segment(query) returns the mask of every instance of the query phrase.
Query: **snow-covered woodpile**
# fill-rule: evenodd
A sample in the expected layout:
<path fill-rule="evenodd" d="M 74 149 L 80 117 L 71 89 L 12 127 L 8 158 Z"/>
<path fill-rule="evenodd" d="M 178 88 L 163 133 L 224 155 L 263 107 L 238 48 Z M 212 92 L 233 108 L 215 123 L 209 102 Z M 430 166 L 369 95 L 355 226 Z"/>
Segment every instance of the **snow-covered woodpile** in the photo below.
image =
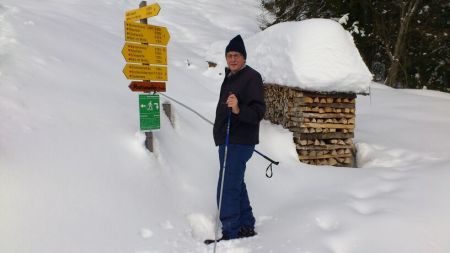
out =
<path fill-rule="evenodd" d="M 325 93 L 305 91 L 298 88 L 269 84 L 265 84 L 265 97 L 267 108 L 265 119 L 270 121 L 275 124 L 279 124 L 290 130 L 293 134 L 299 159 L 301 161 L 308 164 L 319 165 L 350 166 L 354 166 L 354 147 L 352 139 L 354 137 L 355 119 L 355 104 L 356 94 L 352 93 Z"/>

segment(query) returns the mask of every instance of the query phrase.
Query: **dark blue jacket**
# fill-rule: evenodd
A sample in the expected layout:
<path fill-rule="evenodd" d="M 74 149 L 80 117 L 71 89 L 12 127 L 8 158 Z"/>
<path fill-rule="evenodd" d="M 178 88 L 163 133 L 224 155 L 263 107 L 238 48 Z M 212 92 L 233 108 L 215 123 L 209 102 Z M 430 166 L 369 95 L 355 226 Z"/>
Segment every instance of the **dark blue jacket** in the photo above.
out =
<path fill-rule="evenodd" d="M 254 145 L 259 143 L 259 124 L 264 116 L 266 108 L 264 98 L 264 92 L 262 79 L 260 74 L 256 70 L 246 65 L 243 69 L 233 75 L 229 75 L 230 71 L 226 69 L 225 74 L 225 78 L 222 84 L 219 99 L 216 110 L 216 115 L 213 130 L 214 140 L 216 145 L 225 144 L 228 109 L 226 101 L 230 93 L 236 94 L 240 111 L 238 115 L 232 113 L 230 131 L 230 144 L 237 144 Z"/>

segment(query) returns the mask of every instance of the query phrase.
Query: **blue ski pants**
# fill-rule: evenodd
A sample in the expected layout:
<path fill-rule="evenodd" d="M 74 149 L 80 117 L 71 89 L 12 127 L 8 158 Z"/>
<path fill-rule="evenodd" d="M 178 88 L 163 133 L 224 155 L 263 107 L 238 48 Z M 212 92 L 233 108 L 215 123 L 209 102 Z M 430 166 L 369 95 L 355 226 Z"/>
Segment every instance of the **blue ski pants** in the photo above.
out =
<path fill-rule="evenodd" d="M 255 146 L 251 145 L 229 144 L 227 151 L 227 159 L 224 182 L 220 218 L 222 225 L 222 231 L 223 235 L 231 239 L 238 237 L 238 233 L 241 227 L 254 228 L 255 223 L 255 219 L 253 215 L 244 179 L 246 164 L 253 154 Z M 217 203 L 219 206 L 220 191 L 221 187 L 222 173 L 224 158 L 225 145 L 220 145 L 219 148 L 220 172 L 217 191 Z"/>

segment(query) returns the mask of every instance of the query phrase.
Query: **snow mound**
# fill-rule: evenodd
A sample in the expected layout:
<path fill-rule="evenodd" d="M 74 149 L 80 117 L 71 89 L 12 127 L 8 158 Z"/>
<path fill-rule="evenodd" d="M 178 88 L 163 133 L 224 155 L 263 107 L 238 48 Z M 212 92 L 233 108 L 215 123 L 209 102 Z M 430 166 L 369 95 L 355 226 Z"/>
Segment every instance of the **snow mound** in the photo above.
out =
<path fill-rule="evenodd" d="M 362 59 L 351 35 L 336 21 L 325 19 L 311 19 L 302 21 L 281 23 L 270 27 L 245 41 L 248 56 L 247 63 L 261 73 L 265 83 L 272 83 L 314 91 L 329 92 L 342 92 L 367 93 L 372 76 Z M 226 63 L 224 59 L 224 49 L 227 42 L 213 43 L 208 53 L 215 60 L 224 66 Z"/>

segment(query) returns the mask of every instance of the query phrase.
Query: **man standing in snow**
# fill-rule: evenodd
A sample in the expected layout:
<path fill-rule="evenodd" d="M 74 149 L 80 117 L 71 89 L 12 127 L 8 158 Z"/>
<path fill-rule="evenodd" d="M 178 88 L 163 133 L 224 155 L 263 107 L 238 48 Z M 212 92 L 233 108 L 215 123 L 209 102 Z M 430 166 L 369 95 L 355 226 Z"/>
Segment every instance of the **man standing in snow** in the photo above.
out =
<path fill-rule="evenodd" d="M 246 49 L 240 34 L 230 41 L 225 50 L 225 55 L 228 67 L 225 71 L 225 77 L 221 87 L 220 96 L 217 106 L 213 132 L 215 144 L 219 147 L 220 173 L 217 191 L 217 201 L 220 202 L 220 194 L 224 156 L 228 117 L 229 110 L 231 110 L 231 121 L 229 133 L 229 144 L 227 148 L 227 158 L 224 181 L 220 216 L 223 237 L 219 240 L 226 240 L 247 237 L 256 235 L 254 228 L 255 222 L 244 179 L 246 164 L 254 152 L 255 145 L 259 143 L 259 125 L 265 114 L 264 89 L 261 76 L 257 71 L 246 65 Z"/>

